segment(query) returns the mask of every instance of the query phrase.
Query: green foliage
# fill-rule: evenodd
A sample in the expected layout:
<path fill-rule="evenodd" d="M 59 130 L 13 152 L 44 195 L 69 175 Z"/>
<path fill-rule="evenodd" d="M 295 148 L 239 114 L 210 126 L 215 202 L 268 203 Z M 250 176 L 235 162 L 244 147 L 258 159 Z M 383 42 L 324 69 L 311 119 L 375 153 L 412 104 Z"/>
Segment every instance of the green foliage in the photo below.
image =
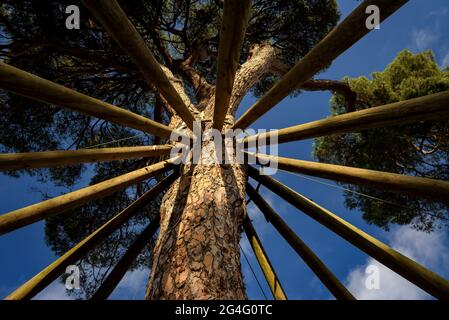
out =
<path fill-rule="evenodd" d="M 359 132 L 322 137 L 315 140 L 314 155 L 319 161 L 350 166 L 444 180 L 449 180 L 449 121 L 431 121 L 415 124 L 367 130 Z M 440 70 L 431 51 L 414 54 L 406 50 L 401 52 L 384 71 L 373 73 L 371 79 L 364 77 L 346 80 L 357 94 L 356 110 L 359 110 L 449 90 L 449 70 Z M 350 185 L 344 185 L 354 192 L 345 192 L 346 204 L 348 208 L 361 210 L 366 221 L 387 229 L 390 224 L 410 224 L 419 229 L 430 231 L 437 225 L 445 224 L 448 218 L 448 206 L 440 203 L 435 203 L 419 198 Z M 344 99 L 340 96 L 335 94 L 331 100 L 331 115 L 345 114 Z M 360 194 L 365 194 L 375 198 L 369 198 Z"/>

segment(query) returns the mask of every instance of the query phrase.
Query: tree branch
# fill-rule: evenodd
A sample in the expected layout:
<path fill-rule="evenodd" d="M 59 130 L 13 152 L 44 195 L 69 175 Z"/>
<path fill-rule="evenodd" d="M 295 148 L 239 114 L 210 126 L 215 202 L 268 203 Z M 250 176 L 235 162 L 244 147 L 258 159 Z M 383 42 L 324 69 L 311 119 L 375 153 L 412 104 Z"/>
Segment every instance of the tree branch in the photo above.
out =
<path fill-rule="evenodd" d="M 167 48 L 156 30 L 150 29 L 149 31 L 151 38 L 153 41 L 156 48 L 161 55 L 165 61 L 166 65 L 172 66 L 173 60 Z"/>
<path fill-rule="evenodd" d="M 229 114 L 234 115 L 241 100 L 247 92 L 263 78 L 263 76 L 270 72 L 272 65 L 276 59 L 276 54 L 275 50 L 271 45 L 265 44 L 258 44 L 251 47 L 247 61 L 239 69 L 236 74 L 230 105 Z"/>
<path fill-rule="evenodd" d="M 341 94 L 344 98 L 346 103 L 345 106 L 347 112 L 352 112 L 356 110 L 355 106 L 357 95 L 350 87 L 349 84 L 341 81 L 333 80 L 328 80 L 320 79 L 318 80 L 310 80 L 306 82 L 301 86 L 297 88 L 299 89 L 309 91 L 330 91 Z M 290 69 L 289 67 L 278 60 L 272 65 L 271 70 L 274 74 L 281 76 L 285 75 Z"/>
<path fill-rule="evenodd" d="M 200 101 L 210 96 L 213 90 L 213 86 L 209 83 L 207 81 L 193 66 L 195 62 L 196 58 L 193 54 L 183 61 L 178 60 L 173 63 L 173 69 L 186 79 L 194 88 L 197 101 Z"/>
<path fill-rule="evenodd" d="M 94 51 L 78 47 L 74 47 L 58 43 L 48 42 L 43 42 L 32 44 L 27 43 L 25 48 L 20 46 L 23 45 L 19 42 L 14 42 L 10 44 L 11 51 L 8 54 L 8 56 L 16 58 L 24 54 L 33 49 L 51 49 L 63 53 L 68 54 L 74 57 L 90 62 L 94 62 L 106 67 L 111 67 L 117 71 L 129 73 L 134 73 L 138 72 L 137 68 L 131 63 L 121 63 L 113 61 L 110 59 L 94 53 Z"/>
<path fill-rule="evenodd" d="M 194 44 L 190 54 L 186 59 L 174 60 L 168 51 L 162 39 L 156 31 L 151 31 L 150 34 L 157 49 L 164 59 L 168 67 L 183 77 L 192 85 L 195 90 L 196 97 L 198 101 L 209 96 L 213 88 L 197 70 L 193 66 L 205 56 L 204 51 L 206 50 L 205 41 L 200 38 Z"/>

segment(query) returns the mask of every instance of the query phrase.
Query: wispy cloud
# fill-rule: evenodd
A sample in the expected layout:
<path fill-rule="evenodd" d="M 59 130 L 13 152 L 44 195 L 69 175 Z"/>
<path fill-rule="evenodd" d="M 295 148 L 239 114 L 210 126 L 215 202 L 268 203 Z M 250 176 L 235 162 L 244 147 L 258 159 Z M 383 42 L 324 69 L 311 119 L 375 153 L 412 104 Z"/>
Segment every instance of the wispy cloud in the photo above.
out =
<path fill-rule="evenodd" d="M 449 51 L 443 58 L 441 64 L 442 67 L 449 67 Z"/>
<path fill-rule="evenodd" d="M 434 30 L 428 28 L 426 29 L 422 29 L 414 30 L 412 33 L 412 39 L 414 48 L 415 48 L 420 51 L 431 49 L 433 45 L 437 42 L 439 37 L 438 33 Z"/>
<path fill-rule="evenodd" d="M 449 12 L 449 8 L 445 8 L 441 10 L 437 10 L 431 11 L 428 15 L 428 17 L 433 17 L 438 16 L 436 17 L 443 16 L 444 16 L 448 14 Z"/>
<path fill-rule="evenodd" d="M 441 7 L 441 8 L 434 10 L 422 17 L 423 21 L 420 26 L 417 24 L 411 31 L 411 42 L 408 47 L 414 51 L 432 50 L 440 64 L 441 68 L 449 65 L 449 48 L 447 44 L 449 37 L 446 31 L 448 25 L 447 21 L 448 21 L 447 17 L 449 14 L 449 7 Z"/>
<path fill-rule="evenodd" d="M 359 299 L 372 300 L 382 299 L 391 300 L 406 300 L 431 299 L 431 296 L 426 293 L 372 258 L 368 258 L 364 264 L 351 271 L 346 280 L 348 289 Z M 406 226 L 396 229 L 390 236 L 388 241 L 391 246 L 403 254 L 443 276 L 448 274 L 447 266 L 449 262 L 449 255 L 445 246 L 446 236 L 443 232 L 439 231 L 429 234 L 417 231 Z M 370 290 L 366 288 L 365 283 L 366 277 L 365 270 L 368 265 L 374 265 L 378 267 L 380 272 L 380 288 Z"/>

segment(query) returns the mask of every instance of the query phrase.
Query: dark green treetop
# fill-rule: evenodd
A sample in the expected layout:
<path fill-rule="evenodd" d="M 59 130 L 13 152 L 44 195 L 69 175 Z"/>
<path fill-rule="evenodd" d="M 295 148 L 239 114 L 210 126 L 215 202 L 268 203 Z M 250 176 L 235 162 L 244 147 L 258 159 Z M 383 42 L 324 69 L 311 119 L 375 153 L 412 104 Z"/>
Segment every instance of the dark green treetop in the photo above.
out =
<path fill-rule="evenodd" d="M 449 180 L 449 121 L 428 121 L 415 124 L 374 129 L 353 133 L 333 135 L 316 139 L 314 146 L 314 156 L 320 161 L 330 163 L 437 179 Z M 449 90 L 449 69 L 440 70 L 431 51 L 414 54 L 406 50 L 399 53 L 384 71 L 372 73 L 371 78 L 363 77 L 344 79 L 357 94 L 356 109 L 359 110 Z M 410 224 L 419 229 L 430 231 L 437 225 L 447 224 L 449 214 L 447 205 L 397 193 L 385 192 L 352 185 L 343 185 L 351 191 L 345 193 L 346 206 L 351 209 L 357 209 L 361 211 L 365 220 L 386 229 L 392 224 Z M 344 101 L 341 96 L 335 94 L 331 100 L 331 115 L 337 115 L 346 112 Z"/>

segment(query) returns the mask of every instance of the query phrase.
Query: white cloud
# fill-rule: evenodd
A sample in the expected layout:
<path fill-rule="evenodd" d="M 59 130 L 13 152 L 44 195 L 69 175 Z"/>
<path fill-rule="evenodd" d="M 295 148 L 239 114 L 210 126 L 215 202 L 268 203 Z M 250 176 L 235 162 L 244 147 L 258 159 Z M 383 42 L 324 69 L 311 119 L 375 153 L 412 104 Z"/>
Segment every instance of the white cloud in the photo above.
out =
<path fill-rule="evenodd" d="M 364 265 L 358 267 L 350 272 L 346 280 L 348 289 L 352 292 L 357 299 L 376 300 L 376 299 L 395 300 L 408 300 L 431 299 L 432 297 L 406 280 L 372 258 L 368 258 Z M 412 229 L 404 226 L 397 229 L 389 236 L 389 245 L 398 251 L 428 268 L 444 276 L 448 274 L 447 266 L 449 262 L 449 254 L 445 244 L 445 234 L 439 231 L 429 234 Z M 368 265 L 374 265 L 379 267 L 380 273 L 380 286 L 379 290 L 370 290 L 366 288 L 365 283 L 367 276 L 364 271 Z"/>
<path fill-rule="evenodd" d="M 437 10 L 431 11 L 428 15 L 428 17 L 441 16 L 447 15 L 449 13 L 449 9 L 447 8 L 445 8 L 441 10 Z"/>
<path fill-rule="evenodd" d="M 425 29 L 421 29 L 417 30 L 414 30 L 412 34 L 413 44 L 414 47 L 420 51 L 431 49 L 432 45 L 434 45 L 436 41 L 437 41 L 439 37 L 435 30 Z"/>
<path fill-rule="evenodd" d="M 449 67 L 449 51 L 442 60 L 441 66 L 444 67 Z"/>

